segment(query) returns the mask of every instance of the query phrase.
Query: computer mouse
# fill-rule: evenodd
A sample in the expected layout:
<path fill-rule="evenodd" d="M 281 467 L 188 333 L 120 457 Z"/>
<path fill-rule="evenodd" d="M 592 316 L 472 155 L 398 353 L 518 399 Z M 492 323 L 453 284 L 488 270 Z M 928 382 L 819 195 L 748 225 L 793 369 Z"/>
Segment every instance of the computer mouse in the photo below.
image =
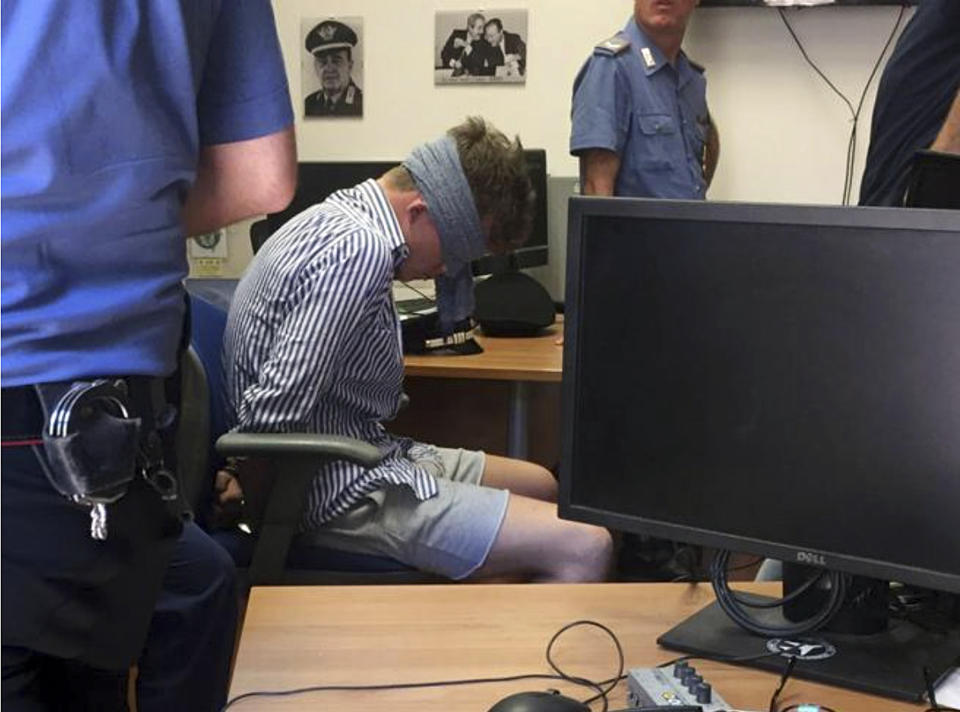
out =
<path fill-rule="evenodd" d="M 576 700 L 557 693 L 541 692 L 521 692 L 509 696 L 501 700 L 490 708 L 489 712 L 590 712 L 590 707 Z"/>

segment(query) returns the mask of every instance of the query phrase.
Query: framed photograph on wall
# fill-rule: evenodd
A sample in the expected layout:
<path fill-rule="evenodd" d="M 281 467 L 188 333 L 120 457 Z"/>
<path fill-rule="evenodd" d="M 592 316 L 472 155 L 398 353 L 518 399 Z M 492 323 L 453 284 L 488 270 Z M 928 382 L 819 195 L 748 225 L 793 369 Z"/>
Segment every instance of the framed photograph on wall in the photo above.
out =
<path fill-rule="evenodd" d="M 362 17 L 341 17 L 337 18 L 301 18 L 301 83 L 305 118 L 354 117 L 363 117 L 363 44 Z"/>
<path fill-rule="evenodd" d="M 484 83 L 525 84 L 528 34 L 528 11 L 524 9 L 502 9 L 498 10 L 438 11 L 435 18 L 434 84 Z"/>

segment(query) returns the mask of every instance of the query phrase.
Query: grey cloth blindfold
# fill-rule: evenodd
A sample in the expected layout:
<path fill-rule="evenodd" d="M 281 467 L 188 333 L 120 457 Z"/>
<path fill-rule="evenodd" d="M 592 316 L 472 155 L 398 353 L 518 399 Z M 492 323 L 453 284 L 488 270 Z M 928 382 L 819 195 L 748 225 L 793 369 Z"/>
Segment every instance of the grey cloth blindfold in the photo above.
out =
<path fill-rule="evenodd" d="M 439 235 L 446 273 L 436 278 L 437 304 L 441 330 L 451 331 L 454 324 L 472 316 L 474 307 L 473 280 L 470 262 L 486 254 L 486 241 L 472 194 L 461 164 L 454 139 L 449 135 L 415 147 L 403 163 L 426 202 L 431 217 Z"/>

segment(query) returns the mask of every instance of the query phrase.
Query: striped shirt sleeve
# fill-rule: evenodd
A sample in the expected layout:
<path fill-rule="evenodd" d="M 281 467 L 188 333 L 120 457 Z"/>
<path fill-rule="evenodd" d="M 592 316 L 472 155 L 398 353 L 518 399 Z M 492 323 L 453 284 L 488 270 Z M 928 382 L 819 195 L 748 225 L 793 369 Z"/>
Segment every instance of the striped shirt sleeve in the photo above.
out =
<path fill-rule="evenodd" d="M 332 386 L 350 339 L 355 337 L 356 328 L 370 302 L 369 296 L 382 291 L 384 283 L 392 278 L 392 258 L 389 250 L 373 233 L 358 231 L 342 237 L 332 249 L 324 250 L 321 257 L 300 267 L 303 272 L 289 298 L 289 307 L 273 338 L 268 357 L 260 366 L 256 380 L 243 391 L 237 412 L 240 430 L 283 432 L 310 431 L 311 414 Z"/>

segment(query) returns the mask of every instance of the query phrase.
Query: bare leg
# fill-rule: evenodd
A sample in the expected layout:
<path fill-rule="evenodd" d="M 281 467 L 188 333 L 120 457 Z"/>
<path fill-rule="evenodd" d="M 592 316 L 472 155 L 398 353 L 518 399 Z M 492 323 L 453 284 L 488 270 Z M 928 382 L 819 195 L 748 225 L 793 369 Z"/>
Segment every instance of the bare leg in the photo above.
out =
<path fill-rule="evenodd" d="M 503 523 L 485 563 L 471 578 L 523 575 L 534 581 L 571 582 L 604 581 L 608 576 L 613 548 L 611 536 L 606 529 L 582 523 L 562 520 L 557 517 L 555 505 L 526 497 L 511 494 Z"/>
<path fill-rule="evenodd" d="M 522 575 L 536 581 L 572 582 L 605 580 L 608 576 L 613 550 L 611 535 L 606 529 L 587 524 L 559 519 L 555 502 L 557 494 L 556 482 L 550 472 L 536 464 L 488 455 L 482 483 L 487 486 L 503 488 L 511 492 L 505 518 L 485 563 L 471 578 L 485 578 Z"/>
<path fill-rule="evenodd" d="M 486 486 L 507 490 L 514 494 L 549 502 L 557 502 L 557 483 L 551 472 L 539 465 L 534 463 L 488 454 L 481 483 Z"/>

